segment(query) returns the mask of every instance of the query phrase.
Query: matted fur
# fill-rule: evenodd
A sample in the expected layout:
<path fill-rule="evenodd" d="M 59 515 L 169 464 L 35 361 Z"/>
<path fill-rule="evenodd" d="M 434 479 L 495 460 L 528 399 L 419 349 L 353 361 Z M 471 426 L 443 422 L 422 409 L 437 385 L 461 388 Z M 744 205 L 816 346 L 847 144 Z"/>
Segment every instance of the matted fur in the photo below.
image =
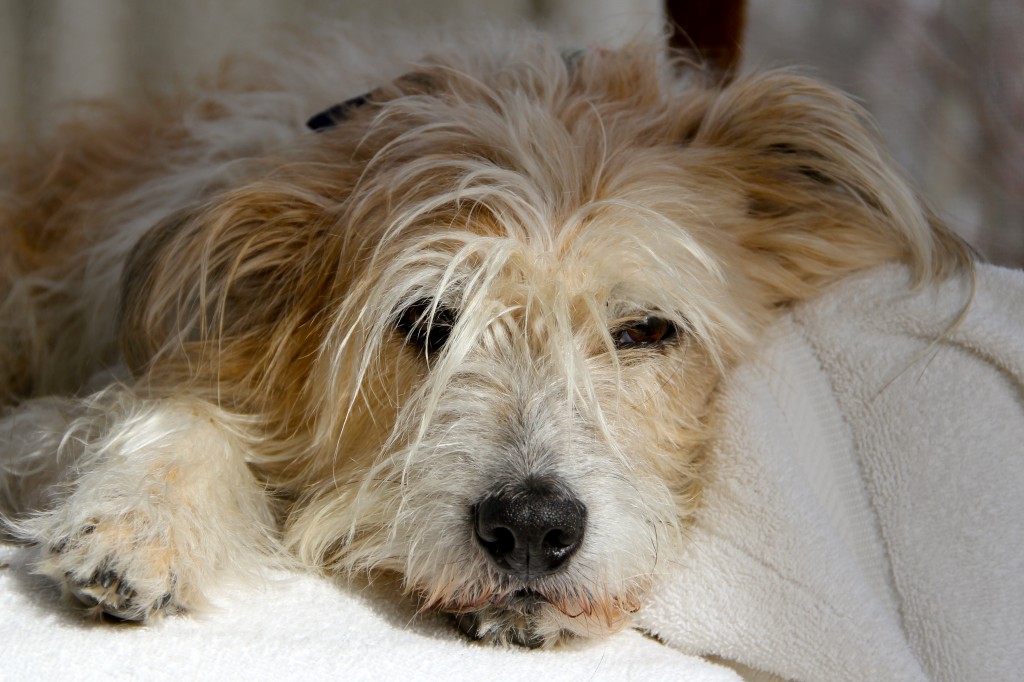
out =
<path fill-rule="evenodd" d="M 134 619 L 201 607 L 210 588 L 282 553 L 325 571 L 351 575 L 395 574 L 423 606 L 456 613 L 474 636 L 536 644 L 622 628 L 676 553 L 700 498 L 704 447 L 715 435 L 714 388 L 781 310 L 855 271 L 893 260 L 909 263 L 920 285 L 971 269 L 968 249 L 933 218 L 885 154 L 859 106 L 829 87 L 787 71 L 755 74 L 725 85 L 651 41 L 569 59 L 539 34 L 496 34 L 449 43 L 412 63 L 386 56 L 369 101 L 332 130 L 305 132 L 304 118 L 365 88 L 349 75 L 375 62 L 342 36 L 324 36 L 305 53 L 288 52 L 256 69 L 236 67 L 210 86 L 129 106 L 104 105 L 5 166 L 0 215 L 1 258 L 0 399 L 11 405 L 1 422 L 0 500 L 14 534 L 37 548 L 37 569 L 98 610 Z M 588 508 L 584 540 L 564 570 L 529 581 L 498 570 L 474 537 L 471 508 L 482 496 L 531 477 L 559 481 Z M 409 310 L 422 311 L 424 329 L 441 310 L 457 319 L 445 346 L 428 356 L 399 330 Z M 679 333 L 668 343 L 624 348 L 612 334 L 647 314 L 663 318 Z"/>

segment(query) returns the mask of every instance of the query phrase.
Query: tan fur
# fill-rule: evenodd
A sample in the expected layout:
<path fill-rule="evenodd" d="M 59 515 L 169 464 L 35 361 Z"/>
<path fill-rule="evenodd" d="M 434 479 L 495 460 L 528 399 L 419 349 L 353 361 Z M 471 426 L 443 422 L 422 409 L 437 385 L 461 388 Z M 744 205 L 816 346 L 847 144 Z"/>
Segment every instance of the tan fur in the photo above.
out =
<path fill-rule="evenodd" d="M 397 573 L 426 606 L 473 617 L 477 636 L 541 642 L 612 631 L 629 621 L 699 503 L 703 450 L 714 434 L 714 389 L 783 307 L 813 296 L 846 275 L 889 261 L 906 262 L 921 285 L 971 269 L 970 251 L 931 215 L 889 160 L 858 106 L 829 87 L 785 71 L 756 75 L 719 87 L 695 67 L 666 62 L 660 50 L 637 43 L 615 53 L 593 52 L 570 64 L 540 38 L 531 35 L 524 46 L 457 52 L 419 61 L 410 74 L 382 86 L 334 130 L 295 136 L 287 146 L 240 161 L 226 178 L 204 186 L 110 256 L 119 221 L 148 182 L 202 157 L 203 149 L 180 120 L 196 111 L 186 98 L 136 110 L 105 110 L 86 125 L 69 127 L 43 150 L 6 170 L 14 182 L 2 201 L 3 297 L 14 314 L 2 327 L 0 400 L 79 391 L 90 374 L 115 360 L 113 321 L 97 334 L 79 318 L 91 308 L 77 300 L 97 259 L 124 264 L 117 332 L 130 380 L 118 392 L 118 414 L 132 415 L 136 404 L 212 407 L 214 430 L 235 433 L 222 444 L 256 474 L 227 516 L 251 506 L 262 524 L 272 508 L 282 519 L 282 543 L 303 561 L 330 571 Z M 457 508 L 481 493 L 486 471 L 558 471 L 594 507 L 593 544 L 562 574 L 532 584 L 546 604 L 517 607 L 518 586 L 469 548 L 457 563 L 433 546 L 460 524 Z M 72 491 L 18 527 L 42 548 L 41 570 L 79 590 L 107 559 L 92 559 L 69 570 L 57 526 L 81 543 L 110 532 L 74 533 L 67 506 L 82 490 L 66 480 Z M 426 359 L 395 331 L 396 317 L 422 297 L 461 311 L 445 353 Z M 616 350 L 611 332 L 652 310 L 672 321 L 682 338 L 666 348 Z M 633 523 L 656 528 L 640 557 L 616 557 L 616 510 L 601 511 L 603 490 L 612 499 L 636 494 L 641 509 Z M 227 512 L 201 487 L 181 487 L 175 464 L 154 460 L 144 478 L 185 495 L 173 499 L 207 522 Z M 188 592 L 154 595 L 134 616 L 200 605 L 206 573 L 185 571 Z M 254 544 L 269 552 L 263 531 L 224 552 L 198 552 L 212 573 Z M 537 461 L 497 453 L 520 436 Z M 76 420 L 105 402 L 67 408 Z M 439 491 L 457 499 L 465 500 L 437 508 Z M 68 334 L 89 352 L 68 352 Z M 7 483 L 8 500 L 20 499 L 16 483 Z M 37 461 L 47 446 L 24 446 Z M 517 423 L 534 419 L 543 424 L 535 432 Z"/>

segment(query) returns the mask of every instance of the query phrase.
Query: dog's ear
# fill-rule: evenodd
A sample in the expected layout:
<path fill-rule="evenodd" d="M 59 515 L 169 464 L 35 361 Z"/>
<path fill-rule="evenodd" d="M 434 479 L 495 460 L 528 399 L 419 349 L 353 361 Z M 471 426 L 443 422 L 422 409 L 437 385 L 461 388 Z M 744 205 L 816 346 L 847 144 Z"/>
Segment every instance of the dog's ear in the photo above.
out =
<path fill-rule="evenodd" d="M 216 371 L 221 379 L 268 369 L 252 366 L 255 358 L 286 362 L 301 333 L 309 333 L 318 299 L 333 282 L 337 269 L 331 255 L 327 209 L 299 191 L 289 191 L 286 186 L 258 183 L 219 195 L 201 205 L 175 213 L 150 230 L 133 248 L 121 277 L 120 336 L 123 357 L 136 377 L 146 372 L 160 359 L 164 367 L 187 366 L 193 375 L 205 361 L 217 364 Z M 233 350 L 244 365 L 231 369 Z"/>
<path fill-rule="evenodd" d="M 778 305 L 808 297 L 842 275 L 893 260 L 911 264 L 917 283 L 958 270 L 970 261 L 969 249 L 935 218 L 888 156 L 865 112 L 849 97 L 814 80 L 784 72 L 771 72 L 734 81 L 711 100 L 691 145 L 702 151 L 702 170 L 726 184 L 740 185 L 742 216 L 731 226 L 757 280 L 772 292 Z"/>

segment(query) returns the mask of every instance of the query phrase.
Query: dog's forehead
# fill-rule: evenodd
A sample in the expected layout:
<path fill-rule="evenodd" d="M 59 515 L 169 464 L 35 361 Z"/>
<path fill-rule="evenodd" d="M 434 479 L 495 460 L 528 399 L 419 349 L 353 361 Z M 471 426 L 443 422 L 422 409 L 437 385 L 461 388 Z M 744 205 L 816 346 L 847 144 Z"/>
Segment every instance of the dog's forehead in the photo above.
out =
<path fill-rule="evenodd" d="M 636 50 L 625 53 L 593 52 L 567 61 L 560 52 L 514 53 L 503 58 L 480 59 L 456 55 L 421 64 L 419 69 L 314 116 L 323 133 L 316 136 L 328 146 L 333 139 L 341 142 L 334 152 L 354 163 L 362 180 L 378 178 L 390 204 L 400 211 L 402 202 L 432 198 L 435 209 L 443 200 L 494 209 L 500 217 L 510 212 L 510 203 L 523 203 L 550 219 L 578 210 L 585 203 L 623 190 L 615 181 L 625 168 L 635 175 L 664 163 L 666 154 L 680 150 L 690 113 L 677 105 L 679 78 L 668 83 L 654 51 Z M 659 159 L 642 158 L 654 150 L 662 152 Z"/>
<path fill-rule="evenodd" d="M 355 237 L 350 243 L 375 257 L 358 259 L 360 263 L 392 263 L 380 269 L 389 280 L 380 290 L 403 290 L 393 299 L 397 307 L 429 296 L 453 305 L 481 288 L 512 306 L 525 299 L 583 299 L 614 309 L 678 309 L 681 301 L 709 298 L 702 289 L 718 285 L 708 274 L 715 266 L 703 236 L 696 237 L 692 224 L 715 212 L 713 192 L 686 181 L 684 131 L 695 114 L 680 105 L 678 82 L 667 82 L 656 51 L 590 54 L 571 64 L 557 51 L 486 61 L 438 61 L 367 96 L 340 124 L 314 136 L 346 163 L 354 179 L 346 204 L 344 232 Z"/>

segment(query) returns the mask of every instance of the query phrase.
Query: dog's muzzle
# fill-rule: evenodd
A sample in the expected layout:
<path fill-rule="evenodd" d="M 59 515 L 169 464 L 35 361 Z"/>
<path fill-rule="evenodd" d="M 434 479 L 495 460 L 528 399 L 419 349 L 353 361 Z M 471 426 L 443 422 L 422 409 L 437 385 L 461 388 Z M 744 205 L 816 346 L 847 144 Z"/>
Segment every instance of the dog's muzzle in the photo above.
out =
<path fill-rule="evenodd" d="M 471 508 L 476 539 L 496 566 L 504 572 L 521 579 L 528 580 L 551 574 L 562 569 L 581 544 L 584 536 L 587 512 L 583 503 L 557 486 L 546 481 L 528 480 L 518 487 L 503 487 L 500 491 L 488 495 Z"/>

